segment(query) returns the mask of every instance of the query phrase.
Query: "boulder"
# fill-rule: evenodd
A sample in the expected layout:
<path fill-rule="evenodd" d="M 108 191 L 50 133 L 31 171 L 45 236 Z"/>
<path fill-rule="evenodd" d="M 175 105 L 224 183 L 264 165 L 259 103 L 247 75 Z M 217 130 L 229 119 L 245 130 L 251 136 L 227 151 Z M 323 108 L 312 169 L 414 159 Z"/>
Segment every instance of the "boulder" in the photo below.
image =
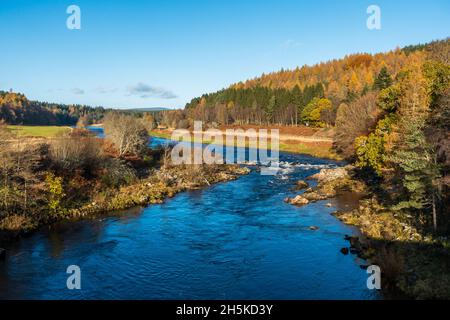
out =
<path fill-rule="evenodd" d="M 308 183 L 303 180 L 300 180 L 296 182 L 296 190 L 301 190 L 305 189 L 309 187 Z"/>
<path fill-rule="evenodd" d="M 323 169 L 318 173 L 311 176 L 307 179 L 314 179 L 322 183 L 332 181 L 338 179 L 348 178 L 349 176 L 347 171 L 345 168 L 339 167 L 341 168 L 327 169 Z"/>
<path fill-rule="evenodd" d="M 341 248 L 340 251 L 342 254 L 347 255 L 349 254 L 349 249 L 345 247 L 343 248 Z"/>
<path fill-rule="evenodd" d="M 311 192 L 310 192 L 303 194 L 303 197 L 309 201 L 315 202 L 316 201 L 324 200 L 328 198 L 327 196 L 314 191 L 313 191 Z"/>
<path fill-rule="evenodd" d="M 319 230 L 319 227 L 317 226 L 310 226 L 309 229 L 310 230 L 314 231 Z"/>
<path fill-rule="evenodd" d="M 358 237 L 350 237 L 349 241 L 352 249 L 353 248 L 354 248 L 358 250 L 360 249 L 361 245 Z"/>
<path fill-rule="evenodd" d="M 300 195 L 299 195 L 292 199 L 289 199 L 289 203 L 297 206 L 301 206 L 305 205 L 309 203 L 309 200 Z"/>

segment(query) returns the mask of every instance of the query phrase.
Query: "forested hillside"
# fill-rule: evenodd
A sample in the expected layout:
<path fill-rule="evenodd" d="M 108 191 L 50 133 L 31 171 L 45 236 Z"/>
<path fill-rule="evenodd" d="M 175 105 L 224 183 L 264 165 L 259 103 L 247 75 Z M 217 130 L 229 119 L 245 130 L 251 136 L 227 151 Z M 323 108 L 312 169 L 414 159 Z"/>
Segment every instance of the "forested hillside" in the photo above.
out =
<path fill-rule="evenodd" d="M 318 127 L 330 126 L 335 128 L 334 148 L 342 157 L 354 163 L 366 179 L 375 179 L 380 191 L 379 195 L 389 209 L 402 213 L 422 230 L 440 230 L 447 233 L 450 229 L 448 209 L 450 178 L 449 174 L 450 164 L 450 111 L 449 107 L 450 75 L 449 57 L 450 53 L 450 39 L 425 44 L 407 47 L 386 53 L 350 55 L 342 59 L 268 74 L 248 81 L 235 84 L 226 89 L 194 99 L 182 110 L 163 113 L 162 122 L 171 127 L 190 127 L 194 119 L 216 124 L 303 125 Z"/>
<path fill-rule="evenodd" d="M 78 105 L 69 105 L 32 101 L 28 100 L 23 94 L 11 92 L 0 91 L 0 122 L 4 122 L 8 124 L 39 125 L 75 125 L 81 117 L 88 123 L 94 123 L 103 118 L 106 110 L 101 107 L 93 108 L 88 106 Z"/>
<path fill-rule="evenodd" d="M 260 77 L 233 85 L 226 89 L 195 98 L 187 104 L 184 112 L 168 112 L 164 120 L 165 124 L 172 127 L 185 127 L 191 125 L 193 119 L 222 124 L 269 124 L 292 125 L 304 124 L 315 126 L 331 126 L 335 124 L 338 110 L 342 105 L 353 103 L 361 97 L 383 89 L 403 69 L 418 59 L 423 59 L 426 52 L 448 51 L 449 42 L 446 40 L 424 45 L 411 46 L 389 52 L 372 55 L 363 53 L 350 55 L 342 59 L 325 62 L 312 66 L 305 66 L 290 70 L 282 70 L 274 73 L 264 74 Z"/>

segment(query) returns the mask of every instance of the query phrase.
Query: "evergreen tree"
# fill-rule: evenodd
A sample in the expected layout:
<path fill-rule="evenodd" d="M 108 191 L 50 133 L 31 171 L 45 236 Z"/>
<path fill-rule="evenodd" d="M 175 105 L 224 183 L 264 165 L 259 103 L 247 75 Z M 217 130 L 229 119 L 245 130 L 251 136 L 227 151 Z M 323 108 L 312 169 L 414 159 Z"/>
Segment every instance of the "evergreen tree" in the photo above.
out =
<path fill-rule="evenodd" d="M 387 88 L 391 86 L 393 82 L 393 81 L 390 74 L 389 73 L 386 66 L 384 66 L 380 71 L 380 72 L 377 76 L 374 82 L 373 88 L 378 90 L 382 90 Z"/>
<path fill-rule="evenodd" d="M 404 120 L 401 124 L 402 141 L 394 151 L 393 155 L 390 159 L 400 170 L 402 178 L 402 185 L 405 191 L 400 202 L 393 208 L 399 210 L 406 209 L 415 210 L 421 213 L 425 212 L 432 206 L 434 197 L 434 182 L 439 176 L 439 168 L 435 164 L 433 152 L 426 140 L 423 130 L 424 121 L 420 119 L 410 120 L 412 119 Z"/>

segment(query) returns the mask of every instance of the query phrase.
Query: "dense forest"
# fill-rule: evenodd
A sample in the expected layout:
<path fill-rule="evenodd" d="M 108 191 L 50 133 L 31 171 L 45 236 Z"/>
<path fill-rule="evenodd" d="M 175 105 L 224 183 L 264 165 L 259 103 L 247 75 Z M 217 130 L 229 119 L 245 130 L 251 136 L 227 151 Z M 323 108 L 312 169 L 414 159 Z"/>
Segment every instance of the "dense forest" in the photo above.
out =
<path fill-rule="evenodd" d="M 92 107 L 81 105 L 68 105 L 52 103 L 33 101 L 28 100 L 23 94 L 11 92 L 0 91 L 0 122 L 4 122 L 8 124 L 25 125 L 75 125 L 81 119 L 87 123 L 96 123 L 102 119 L 107 110 L 101 107 Z"/>

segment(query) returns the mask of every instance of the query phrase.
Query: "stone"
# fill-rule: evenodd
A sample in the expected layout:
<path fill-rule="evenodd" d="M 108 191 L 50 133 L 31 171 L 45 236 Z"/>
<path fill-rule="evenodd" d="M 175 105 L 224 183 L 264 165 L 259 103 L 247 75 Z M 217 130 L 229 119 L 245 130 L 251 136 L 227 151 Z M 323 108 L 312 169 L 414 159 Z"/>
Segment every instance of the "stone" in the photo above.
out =
<path fill-rule="evenodd" d="M 327 199 L 328 197 L 317 192 L 313 191 L 314 192 L 309 192 L 304 194 L 303 197 L 308 200 L 313 202 Z"/>
<path fill-rule="evenodd" d="M 308 180 L 313 179 L 318 181 L 319 182 L 327 182 L 332 181 L 338 179 L 348 178 L 348 173 L 346 169 L 341 167 L 340 168 L 328 169 L 323 169 L 318 173 L 308 177 Z"/>
<path fill-rule="evenodd" d="M 319 227 L 317 226 L 310 226 L 309 229 L 310 230 L 314 231 L 319 230 Z"/>
<path fill-rule="evenodd" d="M 300 180 L 296 182 L 296 188 L 297 190 L 301 190 L 305 189 L 309 187 L 309 184 L 303 180 Z"/>
<path fill-rule="evenodd" d="M 342 254 L 347 255 L 349 254 L 349 249 L 345 247 L 343 248 L 341 248 L 340 251 Z"/>
<path fill-rule="evenodd" d="M 301 206 L 305 205 L 309 203 L 309 200 L 300 195 L 299 195 L 292 199 L 289 199 L 289 203 L 297 206 Z"/>

